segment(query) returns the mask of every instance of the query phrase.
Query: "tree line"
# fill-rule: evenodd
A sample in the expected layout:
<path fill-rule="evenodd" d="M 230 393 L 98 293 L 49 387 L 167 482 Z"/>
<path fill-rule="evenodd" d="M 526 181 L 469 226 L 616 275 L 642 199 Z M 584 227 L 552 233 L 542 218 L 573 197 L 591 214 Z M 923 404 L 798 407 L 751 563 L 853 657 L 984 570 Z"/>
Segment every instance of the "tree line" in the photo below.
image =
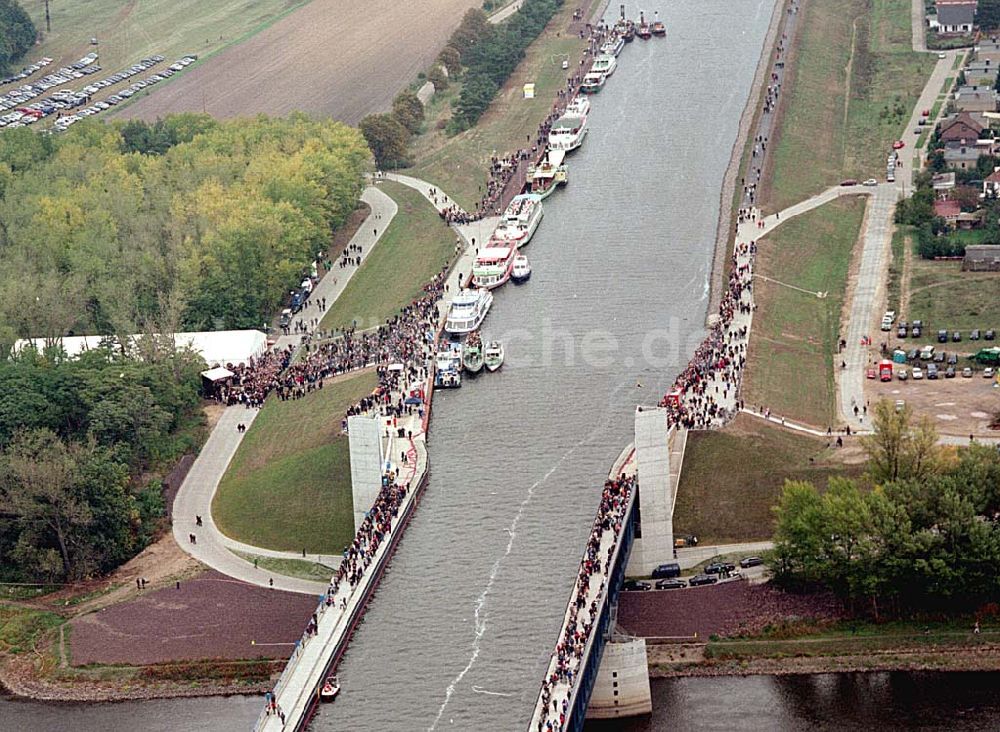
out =
<path fill-rule="evenodd" d="M 0 76 L 16 70 L 13 65 L 36 43 L 37 31 L 31 19 L 16 0 L 0 0 Z"/>
<path fill-rule="evenodd" d="M 165 507 L 160 479 L 180 455 L 198 446 L 202 424 L 198 391 L 203 361 L 197 354 L 146 344 L 143 360 L 127 357 L 110 345 L 89 351 L 70 361 L 55 346 L 40 352 L 29 348 L 0 363 L 0 527 L 0 582 L 70 581 L 110 571 L 145 547 L 157 530 Z"/>
<path fill-rule="evenodd" d="M 870 460 L 864 480 L 832 479 L 823 494 L 808 482 L 787 482 L 776 510 L 775 548 L 769 561 L 777 582 L 790 587 L 825 587 L 837 593 L 856 613 L 870 614 L 876 619 L 931 612 L 963 612 L 1000 599 L 1000 454 L 995 446 L 977 445 L 955 449 L 937 445 L 937 434 L 927 418 L 914 422 L 909 407 L 898 409 L 885 400 L 874 407 L 874 434 L 863 441 Z"/>
<path fill-rule="evenodd" d="M 319 252 L 327 251 L 332 231 L 341 225 L 357 204 L 369 155 L 360 133 L 342 124 L 295 115 L 283 120 L 263 117 L 219 122 L 205 115 L 186 114 L 149 124 L 139 121 L 109 125 L 91 121 L 80 123 L 61 135 L 39 135 L 28 129 L 9 130 L 0 136 L 0 343 L 8 347 L 16 338 L 30 336 L 54 339 L 67 334 L 108 334 L 261 327 L 279 307 Z"/>

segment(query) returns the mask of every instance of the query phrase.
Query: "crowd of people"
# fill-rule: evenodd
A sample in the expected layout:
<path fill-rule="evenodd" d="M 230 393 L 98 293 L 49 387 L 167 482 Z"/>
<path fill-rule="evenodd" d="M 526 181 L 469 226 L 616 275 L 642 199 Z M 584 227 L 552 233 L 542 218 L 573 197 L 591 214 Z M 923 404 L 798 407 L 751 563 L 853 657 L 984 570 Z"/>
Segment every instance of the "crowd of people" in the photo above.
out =
<path fill-rule="evenodd" d="M 552 732 L 563 729 L 569 709 L 569 698 L 574 679 L 585 655 L 586 647 L 598 618 L 599 607 L 597 602 L 608 581 L 607 571 L 611 565 L 632 493 L 636 485 L 635 477 L 621 475 L 618 479 L 606 481 L 593 527 L 586 547 L 563 632 L 555 649 L 550 673 L 542 682 L 540 697 L 542 712 L 538 717 L 537 732 Z M 604 542 L 607 532 L 611 532 L 611 542 Z"/>

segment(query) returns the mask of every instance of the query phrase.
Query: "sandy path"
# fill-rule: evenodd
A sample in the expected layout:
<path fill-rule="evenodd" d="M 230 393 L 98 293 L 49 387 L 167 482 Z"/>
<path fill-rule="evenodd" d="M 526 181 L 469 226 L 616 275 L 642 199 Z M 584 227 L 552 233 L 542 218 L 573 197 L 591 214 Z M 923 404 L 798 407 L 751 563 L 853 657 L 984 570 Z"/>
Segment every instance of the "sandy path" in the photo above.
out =
<path fill-rule="evenodd" d="M 479 7 L 477 0 L 372 0 L 363 4 L 346 0 L 315 0 L 242 44 L 229 48 L 116 115 L 151 120 L 169 113 L 203 111 L 222 118 L 263 113 L 280 116 L 296 110 L 330 116 L 354 125 L 366 114 L 387 109 L 393 97 L 433 61 L 468 7 Z"/>

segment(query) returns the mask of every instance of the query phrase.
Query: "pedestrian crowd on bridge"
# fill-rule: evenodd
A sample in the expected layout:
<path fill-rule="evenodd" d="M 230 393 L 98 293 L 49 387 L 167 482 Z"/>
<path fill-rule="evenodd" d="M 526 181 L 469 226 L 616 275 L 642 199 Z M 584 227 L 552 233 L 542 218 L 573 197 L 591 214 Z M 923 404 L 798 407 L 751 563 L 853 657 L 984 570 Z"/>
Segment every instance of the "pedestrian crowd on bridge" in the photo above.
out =
<path fill-rule="evenodd" d="M 607 586 L 609 569 L 621 534 L 631 496 L 636 486 L 636 477 L 622 475 L 616 479 L 605 481 L 600 503 L 584 554 L 564 628 L 552 657 L 549 675 L 543 680 L 540 695 L 540 714 L 537 728 L 538 732 L 556 732 L 563 729 L 569 709 L 569 700 L 574 682 L 584 658 L 587 644 L 597 622 L 599 611 L 598 601 Z M 602 544 L 610 531 L 611 539 L 606 551 L 602 551 Z"/>

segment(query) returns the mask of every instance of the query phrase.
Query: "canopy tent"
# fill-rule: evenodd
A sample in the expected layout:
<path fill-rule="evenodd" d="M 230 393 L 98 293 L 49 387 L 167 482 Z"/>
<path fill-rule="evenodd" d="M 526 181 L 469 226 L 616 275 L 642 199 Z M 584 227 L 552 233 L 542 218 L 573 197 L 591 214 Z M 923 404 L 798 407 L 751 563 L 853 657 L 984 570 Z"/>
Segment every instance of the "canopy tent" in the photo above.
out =
<path fill-rule="evenodd" d="M 234 372 L 222 367 L 215 367 L 202 372 L 201 371 L 201 376 L 208 381 L 215 382 L 223 380 L 234 376 Z"/>
<path fill-rule="evenodd" d="M 267 338 L 263 332 L 255 330 L 234 330 L 232 331 L 198 332 L 178 333 L 174 335 L 175 347 L 179 349 L 189 348 L 202 356 L 208 366 L 212 367 L 221 365 L 247 363 L 251 358 L 259 356 L 267 350 Z M 58 339 L 57 344 L 61 346 L 68 357 L 74 358 L 87 351 L 96 349 L 106 345 L 119 346 L 118 340 L 114 336 L 92 335 L 90 336 L 69 336 Z M 46 346 L 46 338 L 21 339 L 14 344 L 14 352 L 18 353 L 25 348 L 31 346 L 42 352 Z M 133 354 L 137 352 L 137 342 L 145 335 L 129 335 L 128 351 Z"/>

